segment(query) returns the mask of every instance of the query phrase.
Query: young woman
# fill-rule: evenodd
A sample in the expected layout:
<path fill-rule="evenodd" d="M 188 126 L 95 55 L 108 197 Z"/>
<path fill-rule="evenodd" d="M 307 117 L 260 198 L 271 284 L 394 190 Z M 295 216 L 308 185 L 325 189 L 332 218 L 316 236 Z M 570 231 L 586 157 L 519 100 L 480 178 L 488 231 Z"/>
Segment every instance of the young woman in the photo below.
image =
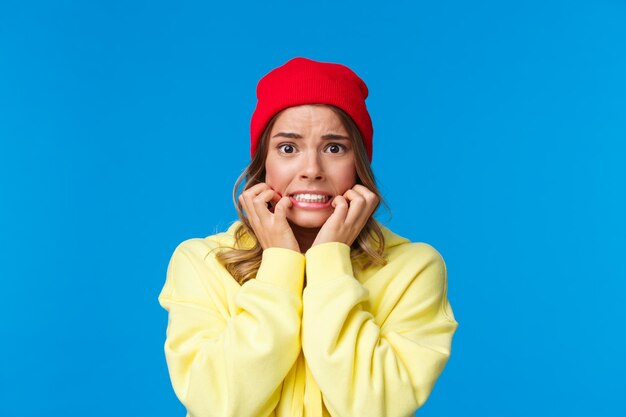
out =
<path fill-rule="evenodd" d="M 244 180 L 243 190 L 236 201 L 240 219 L 224 233 L 181 243 L 173 254 L 159 302 L 169 313 L 165 353 L 174 390 L 190 416 L 347 416 L 409 416 L 426 401 L 450 354 L 451 340 L 457 326 L 447 298 L 446 266 L 440 254 L 427 243 L 413 243 L 391 232 L 371 217 L 381 200 L 370 168 L 373 128 L 365 104 L 368 88 L 354 72 L 342 65 L 295 58 L 261 78 L 257 88 L 258 102 L 251 121 L 251 162 L 235 186 L 235 194 Z"/>

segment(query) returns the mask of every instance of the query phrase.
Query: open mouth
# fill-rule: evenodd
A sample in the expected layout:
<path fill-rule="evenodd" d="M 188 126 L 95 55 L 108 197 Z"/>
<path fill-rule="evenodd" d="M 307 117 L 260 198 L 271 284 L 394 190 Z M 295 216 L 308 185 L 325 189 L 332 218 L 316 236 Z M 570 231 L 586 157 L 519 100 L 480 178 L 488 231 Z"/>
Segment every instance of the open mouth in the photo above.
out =
<path fill-rule="evenodd" d="M 307 193 L 302 193 L 298 194 L 293 194 L 289 196 L 297 201 L 301 202 L 310 203 L 325 203 L 331 200 L 332 197 L 328 195 L 317 194 Z"/>

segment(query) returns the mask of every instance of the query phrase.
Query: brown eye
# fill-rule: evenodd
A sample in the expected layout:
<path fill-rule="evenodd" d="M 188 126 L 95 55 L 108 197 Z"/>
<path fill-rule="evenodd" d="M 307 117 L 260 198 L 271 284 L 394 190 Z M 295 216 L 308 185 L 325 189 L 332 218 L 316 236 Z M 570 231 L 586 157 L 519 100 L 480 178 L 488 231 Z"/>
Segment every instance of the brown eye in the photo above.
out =
<path fill-rule="evenodd" d="M 342 145 L 338 144 L 329 144 L 326 149 L 330 153 L 335 153 L 335 154 L 343 152 L 345 149 L 346 148 Z"/>
<path fill-rule="evenodd" d="M 284 153 L 290 154 L 295 152 L 295 149 L 293 145 L 289 144 L 282 144 L 278 147 L 281 152 Z"/>

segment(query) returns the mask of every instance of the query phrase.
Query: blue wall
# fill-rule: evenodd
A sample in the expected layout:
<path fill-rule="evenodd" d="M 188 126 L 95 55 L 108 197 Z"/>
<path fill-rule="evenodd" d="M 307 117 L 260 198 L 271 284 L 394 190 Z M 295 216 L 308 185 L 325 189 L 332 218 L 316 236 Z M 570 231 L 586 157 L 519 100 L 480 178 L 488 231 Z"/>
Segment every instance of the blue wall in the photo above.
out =
<path fill-rule="evenodd" d="M 625 264 L 626 48 L 626 5 L 623 1 L 429 2 L 364 3 L 360 2 L 258 2 L 213 5 L 209 2 L 79 1 L 35 2 L 8 0 L 0 4 L 0 256 L 3 288 L 0 354 L 0 415 L 181 416 L 185 413 L 172 392 L 162 351 L 167 317 L 157 302 L 169 257 L 178 242 L 224 229 L 236 216 L 229 197 L 232 184 L 248 160 L 248 129 L 256 82 L 263 74 L 294 56 L 345 63 L 370 85 L 369 106 L 375 126 L 374 168 L 393 215 L 381 211 L 380 218 L 399 234 L 434 245 L 444 256 L 449 269 L 449 297 L 460 325 L 449 364 L 420 416 L 588 416 L 625 416 L 626 408 L 617 396 L 624 393 Z"/>

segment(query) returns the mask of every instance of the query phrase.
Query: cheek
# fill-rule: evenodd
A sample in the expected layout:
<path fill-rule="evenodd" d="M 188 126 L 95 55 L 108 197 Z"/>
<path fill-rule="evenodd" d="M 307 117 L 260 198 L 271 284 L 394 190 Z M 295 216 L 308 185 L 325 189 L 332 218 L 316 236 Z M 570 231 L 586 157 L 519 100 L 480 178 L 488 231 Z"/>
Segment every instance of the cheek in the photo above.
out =
<path fill-rule="evenodd" d="M 337 171 L 337 178 L 339 178 L 339 182 L 337 183 L 337 187 L 342 194 L 349 189 L 350 189 L 356 184 L 357 180 L 356 168 L 354 164 L 348 164 Z"/>
<path fill-rule="evenodd" d="M 266 163 L 265 174 L 265 182 L 268 186 L 276 191 L 282 192 L 288 183 L 287 179 L 288 177 L 288 173 L 284 165 L 272 163 L 272 161 L 268 159 Z"/>

